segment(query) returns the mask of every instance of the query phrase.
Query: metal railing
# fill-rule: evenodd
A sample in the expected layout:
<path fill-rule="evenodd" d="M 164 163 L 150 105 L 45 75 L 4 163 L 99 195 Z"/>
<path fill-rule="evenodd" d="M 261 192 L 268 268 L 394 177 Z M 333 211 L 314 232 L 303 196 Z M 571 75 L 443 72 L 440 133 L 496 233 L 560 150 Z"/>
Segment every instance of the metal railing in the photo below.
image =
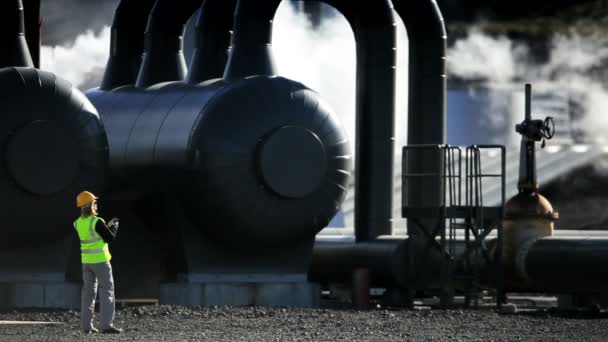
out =
<path fill-rule="evenodd" d="M 410 243 L 407 276 L 414 289 L 408 289 L 410 297 L 418 289 L 428 289 L 430 281 L 425 273 L 439 266 L 439 288 L 441 306 L 447 306 L 453 302 L 455 280 L 463 280 L 465 284 L 465 305 L 470 305 L 471 295 L 481 289 L 479 278 L 482 265 L 490 265 L 497 273 L 497 305 L 500 306 L 502 295 L 502 274 L 500 259 L 502 252 L 502 218 L 504 214 L 505 190 L 505 147 L 500 145 L 474 145 L 466 148 L 466 156 L 463 161 L 461 148 L 456 146 L 442 145 L 409 145 L 403 147 L 402 176 L 402 217 L 408 220 L 407 226 Z M 502 190 L 502 202 L 493 206 L 484 206 L 483 195 L 483 183 L 485 178 L 499 178 Z M 484 173 L 482 169 L 482 150 L 499 149 L 501 169 L 499 173 Z M 496 248 L 493 254 L 488 251 L 486 239 L 494 229 L 497 233 Z M 464 251 L 457 251 L 458 230 L 464 231 Z M 433 264 L 438 262 L 429 256 L 431 247 L 440 253 L 439 265 Z M 465 204 L 462 203 L 462 194 L 463 181 L 465 189 Z M 462 176 L 462 164 L 465 160 L 465 177 Z M 429 193 L 424 189 L 436 189 L 437 193 Z"/>

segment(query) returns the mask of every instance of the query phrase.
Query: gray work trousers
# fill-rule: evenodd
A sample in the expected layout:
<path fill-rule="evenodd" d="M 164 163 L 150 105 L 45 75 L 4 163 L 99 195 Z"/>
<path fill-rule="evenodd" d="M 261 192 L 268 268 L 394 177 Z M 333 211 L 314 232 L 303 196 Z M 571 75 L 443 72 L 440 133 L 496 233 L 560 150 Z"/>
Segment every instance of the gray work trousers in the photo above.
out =
<path fill-rule="evenodd" d="M 112 326 L 115 309 L 114 286 L 111 263 L 109 262 L 89 264 L 82 264 L 83 281 L 83 285 L 81 293 L 81 318 L 80 322 L 82 331 L 90 331 L 92 327 L 93 316 L 98 285 L 99 284 L 100 318 L 100 329 L 104 330 Z"/>

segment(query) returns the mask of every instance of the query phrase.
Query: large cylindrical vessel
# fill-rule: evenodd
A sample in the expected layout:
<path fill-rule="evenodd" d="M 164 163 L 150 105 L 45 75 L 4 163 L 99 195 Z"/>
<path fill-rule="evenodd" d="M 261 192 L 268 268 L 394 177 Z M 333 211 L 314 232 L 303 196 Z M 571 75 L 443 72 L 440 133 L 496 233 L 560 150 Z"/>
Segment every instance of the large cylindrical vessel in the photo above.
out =
<path fill-rule="evenodd" d="M 347 138 L 331 109 L 313 91 L 301 84 L 281 77 L 256 76 L 229 82 L 217 79 L 196 85 L 181 83 L 164 83 L 142 90 L 126 86 L 110 92 L 90 91 L 89 97 L 102 114 L 102 119 L 109 132 L 110 160 L 112 170 L 116 172 L 116 180 L 127 179 L 138 191 L 178 190 L 187 215 L 208 237 L 240 250 L 280 247 L 310 239 L 328 223 L 340 207 L 346 193 L 351 164 Z"/>
<path fill-rule="evenodd" d="M 71 221 L 78 216 L 75 199 L 81 190 L 99 191 L 103 186 L 107 170 L 107 143 L 104 129 L 94 108 L 82 93 L 63 80 L 50 73 L 31 68 L 0 68 L 0 88 L 3 95 L 0 102 L 3 112 L 0 116 L 0 183 L 2 203 L 2 224 L 5 236 L 1 243 L 3 248 L 30 246 L 43 243 L 51 243 L 65 237 L 72 230 Z"/>

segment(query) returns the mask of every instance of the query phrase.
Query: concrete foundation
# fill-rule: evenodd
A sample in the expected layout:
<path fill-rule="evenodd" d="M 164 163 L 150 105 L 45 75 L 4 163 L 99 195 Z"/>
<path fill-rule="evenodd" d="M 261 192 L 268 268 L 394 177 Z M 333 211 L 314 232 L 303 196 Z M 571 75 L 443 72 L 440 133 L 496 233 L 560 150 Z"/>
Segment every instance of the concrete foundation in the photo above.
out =
<path fill-rule="evenodd" d="M 77 281 L 81 278 L 80 271 L 80 253 L 78 240 L 75 235 L 69 234 L 62 238 L 44 245 L 22 246 L 0 249 L 0 310 L 7 310 L 21 308 L 63 308 L 67 309 L 80 307 L 81 282 Z"/>
<path fill-rule="evenodd" d="M 8 281 L 6 276 L 2 276 L 0 282 L 0 309 L 5 310 L 20 308 L 53 308 L 76 309 L 80 307 L 80 300 L 81 284 L 70 282 L 56 278 L 64 275 L 46 274 L 30 275 L 30 279 L 24 279 Z"/>
<path fill-rule="evenodd" d="M 275 281 L 255 279 L 246 280 L 252 276 L 243 275 L 238 277 L 234 276 L 229 279 L 202 282 L 193 280 L 161 284 L 159 304 L 208 306 L 217 305 L 241 306 L 292 307 L 319 307 L 321 290 L 319 285 L 305 281 L 292 281 L 275 279 Z"/>

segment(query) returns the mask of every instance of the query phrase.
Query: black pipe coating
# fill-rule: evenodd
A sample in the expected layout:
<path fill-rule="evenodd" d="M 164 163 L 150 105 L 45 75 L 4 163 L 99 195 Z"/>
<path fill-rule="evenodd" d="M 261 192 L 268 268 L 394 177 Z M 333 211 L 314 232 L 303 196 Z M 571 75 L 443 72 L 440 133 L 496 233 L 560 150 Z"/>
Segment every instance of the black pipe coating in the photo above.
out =
<path fill-rule="evenodd" d="M 34 68 L 40 68 L 41 33 L 41 26 L 42 22 L 41 13 L 41 0 L 24 0 L 25 16 L 25 30 L 27 43 L 33 63 Z"/>
<path fill-rule="evenodd" d="M 9 67 L 34 67 L 25 37 L 25 29 L 24 8 L 21 0 L 12 0 L 0 1 L 0 40 L 2 44 L 2 49 L 0 49 L 0 68 Z"/>
<path fill-rule="evenodd" d="M 233 20 L 236 4 L 236 0 L 205 0 L 201 8 L 196 27 L 196 40 L 195 47 L 187 76 L 186 81 L 191 84 L 199 83 L 214 78 L 222 78 L 227 60 L 231 42 L 231 32 L 233 24 Z"/>
<path fill-rule="evenodd" d="M 155 0 L 122 0 L 117 7 L 114 16 L 111 32 L 111 39 L 109 57 L 103 78 L 100 88 L 103 90 L 109 90 L 122 86 L 135 84 L 141 65 L 144 48 L 144 33 L 146 29 L 149 14 L 154 4 Z"/>
<path fill-rule="evenodd" d="M 230 55 L 223 75 L 224 79 L 231 81 L 248 76 L 255 75 L 264 75 L 271 76 L 276 74 L 276 68 L 273 55 L 271 48 L 272 36 L 272 23 L 277 9 L 281 1 L 279 0 L 254 1 L 246 0 L 239 0 L 234 15 L 234 28 L 232 40 L 232 51 Z"/>
<path fill-rule="evenodd" d="M 157 0 L 150 14 L 145 35 L 145 42 L 143 60 L 136 83 L 136 87 L 144 87 L 163 82 L 184 80 L 187 72 L 187 68 L 183 52 L 183 37 L 187 21 L 201 5 L 201 0 L 184 0 L 180 2 L 180 6 L 176 6 L 173 0 Z"/>
<path fill-rule="evenodd" d="M 606 266 L 608 262 L 608 239 L 603 237 L 591 238 L 568 237 L 558 238 L 551 237 L 537 240 L 530 248 L 524 256 L 524 270 L 533 288 L 540 290 L 565 293 L 578 292 L 596 293 L 601 292 L 606 293 L 606 284 L 608 284 L 608 270 Z"/>
<path fill-rule="evenodd" d="M 355 206 L 355 226 L 357 241 L 366 241 L 381 235 L 391 235 L 394 147 L 395 95 L 396 33 L 395 20 L 391 3 L 387 0 L 376 2 L 367 1 L 358 3 L 344 0 L 326 0 L 325 3 L 332 6 L 342 13 L 353 29 L 357 46 L 357 95 L 356 112 L 357 132 L 356 157 Z M 262 2 L 239 0 L 235 16 L 235 25 L 233 41 L 233 49 L 224 74 L 224 79 L 231 80 L 253 75 L 272 75 L 276 73 L 270 48 L 272 32 L 272 21 L 280 1 L 274 0 Z"/>
<path fill-rule="evenodd" d="M 444 21 L 440 10 L 435 0 L 408 1 L 404 0 L 394 0 L 395 9 L 403 21 L 408 33 L 409 51 L 408 116 L 408 145 L 435 144 L 446 144 L 446 42 L 447 36 Z M 408 204 L 423 207 L 436 207 L 442 205 L 443 191 L 440 178 L 409 182 L 405 197 Z M 408 156 L 406 173 L 411 174 L 433 173 L 437 174 L 442 172 L 442 166 L 437 155 L 426 153 L 412 153 Z"/>

